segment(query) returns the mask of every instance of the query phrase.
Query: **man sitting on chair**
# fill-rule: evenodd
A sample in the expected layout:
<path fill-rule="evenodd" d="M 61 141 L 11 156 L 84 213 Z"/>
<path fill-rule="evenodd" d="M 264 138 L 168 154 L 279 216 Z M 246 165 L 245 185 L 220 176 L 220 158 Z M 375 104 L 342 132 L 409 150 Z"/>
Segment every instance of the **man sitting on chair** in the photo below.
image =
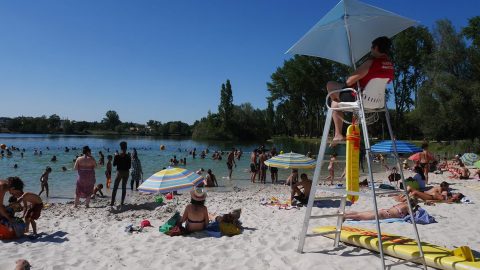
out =
<path fill-rule="evenodd" d="M 361 90 L 363 90 L 370 80 L 376 78 L 386 78 L 391 81 L 394 77 L 394 68 L 392 63 L 388 56 L 391 46 L 391 41 L 388 37 L 382 36 L 373 40 L 370 54 L 370 58 L 359 67 L 350 75 L 345 83 L 340 83 L 331 81 L 327 83 L 327 90 L 328 92 L 349 87 L 354 88 L 359 84 Z M 335 128 L 335 134 L 333 140 L 332 145 L 345 140 L 345 136 L 342 134 L 343 122 L 343 113 L 340 111 L 333 111 L 333 120 Z M 331 94 L 332 99 L 331 106 L 333 108 L 339 108 L 338 102 L 354 102 L 355 98 L 354 93 L 349 91 Z"/>

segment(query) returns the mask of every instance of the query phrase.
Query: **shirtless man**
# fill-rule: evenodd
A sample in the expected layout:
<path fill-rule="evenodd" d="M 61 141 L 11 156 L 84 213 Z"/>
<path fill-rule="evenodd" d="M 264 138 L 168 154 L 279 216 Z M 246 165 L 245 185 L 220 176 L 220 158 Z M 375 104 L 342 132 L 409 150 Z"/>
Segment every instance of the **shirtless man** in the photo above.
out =
<path fill-rule="evenodd" d="M 447 199 L 448 195 L 449 185 L 447 182 L 443 182 L 438 186 L 434 187 L 424 192 L 421 192 L 417 190 L 412 189 L 408 190 L 410 191 L 410 196 L 412 196 L 416 198 L 419 198 L 426 201 L 429 200 L 438 200 L 442 201 Z"/>
<path fill-rule="evenodd" d="M 309 196 L 312 184 L 312 180 L 308 179 L 307 175 L 303 172 L 300 177 L 301 181 L 292 185 L 291 200 L 295 199 L 299 201 L 299 202 L 303 204 L 307 204 L 309 199 Z M 303 187 L 303 193 L 302 191 L 299 187 Z"/>
<path fill-rule="evenodd" d="M 4 204 L 3 205 L 5 194 L 8 190 L 12 195 L 12 190 L 23 190 L 24 184 L 18 177 L 9 177 L 8 180 L 0 180 L 0 217 L 2 217 L 6 218 L 9 222 L 10 223 L 14 223 L 14 219 L 10 216 Z"/>
<path fill-rule="evenodd" d="M 250 162 L 251 181 L 253 183 L 255 183 L 255 179 L 257 174 L 257 149 L 254 149 L 251 154 L 250 157 L 251 164 Z"/>
<path fill-rule="evenodd" d="M 259 158 L 259 164 L 258 168 L 259 168 L 260 179 L 260 183 L 266 183 L 266 173 L 268 169 L 268 165 L 267 167 L 264 163 L 267 159 L 267 155 L 265 154 L 265 150 L 262 150 L 260 155 Z"/>
<path fill-rule="evenodd" d="M 229 179 L 231 179 L 233 170 L 233 166 L 234 164 L 236 168 L 235 157 L 235 148 L 233 148 L 231 152 L 228 154 L 227 159 L 227 166 L 229 174 Z"/>

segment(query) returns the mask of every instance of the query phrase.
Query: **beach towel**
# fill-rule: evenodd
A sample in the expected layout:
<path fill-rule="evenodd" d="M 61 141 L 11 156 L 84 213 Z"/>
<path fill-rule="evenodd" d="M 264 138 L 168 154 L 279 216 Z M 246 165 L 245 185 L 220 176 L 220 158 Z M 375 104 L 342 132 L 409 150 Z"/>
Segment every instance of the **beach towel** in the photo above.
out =
<path fill-rule="evenodd" d="M 272 198 L 263 198 L 260 202 L 261 205 L 273 207 L 280 209 L 290 210 L 291 209 L 296 208 L 296 206 L 292 206 L 291 202 L 290 200 L 282 201 L 275 197 L 270 197 Z"/>
<path fill-rule="evenodd" d="M 420 224 L 424 225 L 434 223 L 436 223 L 436 221 L 434 217 L 428 214 L 428 212 L 424 209 L 420 207 L 419 206 L 417 210 L 414 214 L 414 217 L 413 217 L 416 223 L 416 224 Z M 411 223 L 412 223 L 410 214 L 404 217 L 404 221 Z"/>
<path fill-rule="evenodd" d="M 372 224 L 377 222 L 374 220 L 346 220 L 345 223 L 354 224 Z M 388 219 L 384 219 L 380 220 L 380 223 L 393 223 L 397 222 L 402 223 L 406 221 L 402 218 L 390 218 Z"/>
<path fill-rule="evenodd" d="M 180 219 L 180 213 L 177 211 L 166 223 L 159 227 L 159 231 L 166 234 L 174 227 L 175 227 L 177 223 Z"/>

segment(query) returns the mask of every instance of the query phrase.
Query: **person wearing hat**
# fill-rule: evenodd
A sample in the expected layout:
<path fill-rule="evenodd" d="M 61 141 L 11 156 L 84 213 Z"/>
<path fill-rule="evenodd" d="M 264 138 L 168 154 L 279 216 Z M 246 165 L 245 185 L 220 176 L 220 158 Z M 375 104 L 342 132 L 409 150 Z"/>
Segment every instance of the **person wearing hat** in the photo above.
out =
<path fill-rule="evenodd" d="M 206 192 L 202 189 L 194 189 L 190 191 L 191 199 L 191 203 L 187 205 L 185 209 L 182 217 L 180 221 L 180 224 L 186 223 L 185 227 L 188 232 L 193 232 L 200 231 L 204 230 L 207 226 L 209 222 L 209 216 L 207 208 L 204 204 L 207 196 Z"/>
<path fill-rule="evenodd" d="M 74 169 L 78 171 L 78 176 L 76 184 L 76 195 L 75 200 L 74 207 L 78 207 L 79 202 L 81 198 L 85 198 L 86 207 L 88 208 L 91 196 L 93 192 L 94 186 L 96 181 L 95 176 L 96 160 L 92 157 L 90 148 L 88 146 L 84 146 L 82 151 L 83 155 L 77 158 L 75 162 Z"/>

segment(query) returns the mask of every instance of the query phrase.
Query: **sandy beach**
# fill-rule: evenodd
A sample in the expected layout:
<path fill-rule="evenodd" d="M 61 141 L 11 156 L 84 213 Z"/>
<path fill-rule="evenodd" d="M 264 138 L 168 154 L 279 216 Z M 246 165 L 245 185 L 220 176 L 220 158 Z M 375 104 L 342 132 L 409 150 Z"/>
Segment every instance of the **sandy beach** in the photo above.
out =
<path fill-rule="evenodd" d="M 206 204 L 210 213 L 225 213 L 235 208 L 242 208 L 241 220 L 245 229 L 240 236 L 213 238 L 204 233 L 173 237 L 160 233 L 158 229 L 176 210 L 182 212 L 189 199 L 188 192 L 162 204 L 155 203 L 154 195 L 129 194 L 126 201 L 128 205 L 121 211 L 108 210 L 108 198 L 96 199 L 90 209 L 74 209 L 72 203 L 62 204 L 51 204 L 43 211 L 38 223 L 38 230 L 42 235 L 38 240 L 24 239 L 2 242 L 0 269 L 13 269 L 14 262 L 20 258 L 25 258 L 37 269 L 176 269 L 180 268 L 191 269 L 304 269 L 322 266 L 332 269 L 376 269 L 380 262 L 377 254 L 361 248 L 342 245 L 337 249 L 332 249 L 332 241 L 323 237 L 307 239 L 304 254 L 297 254 L 298 235 L 304 215 L 305 208 L 285 210 L 259 204 L 260 200 L 274 196 L 282 200 L 288 199 L 289 187 L 281 185 L 256 185 L 245 188 L 234 188 L 235 192 L 208 192 Z M 422 205 L 439 223 L 418 226 L 422 240 L 450 248 L 466 245 L 475 250 L 480 250 L 478 225 L 480 220 L 477 204 L 440 204 L 433 206 Z M 480 182 L 473 180 L 462 181 L 448 179 L 447 174 L 441 175 L 430 174 L 433 184 L 448 180 L 455 192 L 462 192 L 474 202 L 480 201 Z M 407 223 L 382 224 L 382 231 L 413 237 L 411 225 Z M 139 225 L 143 219 L 148 219 L 152 225 L 139 233 L 128 233 L 123 230 L 129 224 Z M 349 208 L 353 210 L 370 210 L 372 205 L 369 197 L 361 197 L 359 201 Z M 380 208 L 388 207 L 396 203 L 391 198 L 383 197 L 379 199 Z M 312 227 L 316 225 L 334 225 L 335 219 L 312 222 Z M 336 210 L 334 208 L 314 208 L 315 212 Z M 374 228 L 374 224 L 360 224 L 366 228 Z M 396 269 L 412 269 L 407 264 Z M 377 174 L 374 178 L 381 178 L 384 174 Z"/>

